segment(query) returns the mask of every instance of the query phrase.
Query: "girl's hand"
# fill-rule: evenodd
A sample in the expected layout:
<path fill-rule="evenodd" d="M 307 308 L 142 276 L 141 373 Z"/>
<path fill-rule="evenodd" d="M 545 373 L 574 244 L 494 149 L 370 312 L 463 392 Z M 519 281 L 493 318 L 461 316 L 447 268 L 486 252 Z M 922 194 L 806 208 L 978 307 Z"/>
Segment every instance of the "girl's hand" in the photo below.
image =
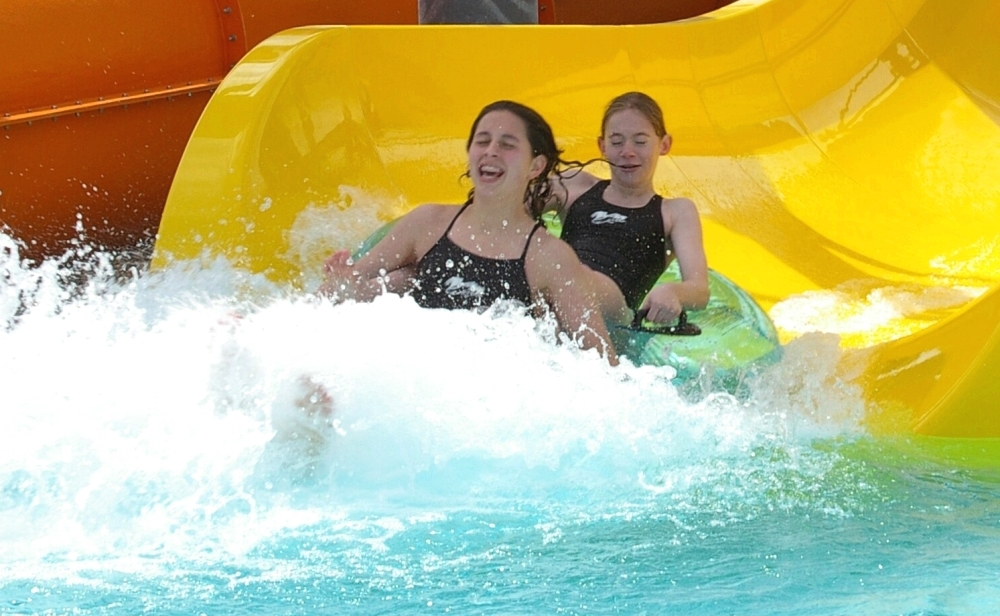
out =
<path fill-rule="evenodd" d="M 676 322 L 682 310 L 682 305 L 677 295 L 674 284 L 658 284 L 648 293 L 639 310 L 649 309 L 645 319 L 653 323 L 665 325 L 669 325 Z"/>
<path fill-rule="evenodd" d="M 342 301 L 353 298 L 359 274 L 353 269 L 353 262 L 350 257 L 350 250 L 341 250 L 336 252 L 324 262 L 324 281 L 317 290 L 318 295 L 328 297 L 337 301 Z"/>

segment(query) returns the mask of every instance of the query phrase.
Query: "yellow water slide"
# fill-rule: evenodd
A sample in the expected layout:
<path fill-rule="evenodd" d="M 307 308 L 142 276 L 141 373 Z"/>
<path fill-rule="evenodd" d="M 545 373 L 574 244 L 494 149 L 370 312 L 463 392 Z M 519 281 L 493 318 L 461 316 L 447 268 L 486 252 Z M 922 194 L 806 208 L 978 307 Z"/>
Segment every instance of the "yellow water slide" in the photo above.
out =
<path fill-rule="evenodd" d="M 825 299 L 834 302 L 825 317 L 801 327 L 779 324 L 786 341 L 814 328 L 842 333 L 842 376 L 864 388 L 873 431 L 1000 438 L 1000 70 L 1000 4 L 994 0 L 742 0 L 707 15 L 669 24 L 614 26 L 313 27 L 290 30 L 267 39 L 240 62 L 216 91 L 187 146 L 167 200 L 152 265 L 219 254 L 279 281 L 309 288 L 330 248 L 353 245 L 379 224 L 424 201 L 457 202 L 463 199 L 464 141 L 477 110 L 495 99 L 514 99 L 531 105 L 547 116 L 569 158 L 592 158 L 603 107 L 610 98 L 629 89 L 647 91 L 663 105 L 676 144 L 655 178 L 660 193 L 693 197 L 703 215 L 709 264 L 747 290 L 774 315 L 796 301 L 812 310 Z M 895 304 L 902 306 L 893 317 L 862 328 L 845 327 L 863 313 Z"/>

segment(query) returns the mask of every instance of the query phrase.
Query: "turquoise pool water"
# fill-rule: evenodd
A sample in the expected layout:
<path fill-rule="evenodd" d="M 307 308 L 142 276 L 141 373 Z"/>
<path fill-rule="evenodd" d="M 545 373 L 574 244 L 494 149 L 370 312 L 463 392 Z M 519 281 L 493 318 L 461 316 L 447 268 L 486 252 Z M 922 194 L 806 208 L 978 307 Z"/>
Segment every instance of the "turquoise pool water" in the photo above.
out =
<path fill-rule="evenodd" d="M 698 399 L 680 397 L 664 373 L 645 368 L 608 369 L 598 358 L 553 345 L 551 328 L 513 313 L 468 314 L 419 310 L 409 301 L 385 297 L 370 305 L 333 306 L 288 294 L 217 264 L 115 278 L 96 258 L 84 277 L 55 261 L 33 270 L 19 266 L 12 243 L 0 240 L 0 482 L 0 614 L 989 614 L 1000 610 L 1000 471 L 959 466 L 924 441 L 872 439 L 858 426 L 863 408 L 855 390 L 833 378 L 837 343 L 826 336 L 805 336 L 739 400 L 723 393 Z M 302 378 L 324 387 L 333 401 L 332 425 L 301 415 Z"/>

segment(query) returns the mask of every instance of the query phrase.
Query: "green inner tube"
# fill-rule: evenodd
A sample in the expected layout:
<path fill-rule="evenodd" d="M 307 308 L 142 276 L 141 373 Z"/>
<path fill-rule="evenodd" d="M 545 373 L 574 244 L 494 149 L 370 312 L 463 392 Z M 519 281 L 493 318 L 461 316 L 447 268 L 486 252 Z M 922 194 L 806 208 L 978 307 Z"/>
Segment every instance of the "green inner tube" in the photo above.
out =
<path fill-rule="evenodd" d="M 718 386 L 731 391 L 738 389 L 749 375 L 761 367 L 772 363 L 781 357 L 781 346 L 774 325 L 760 306 L 742 289 L 719 272 L 709 271 L 710 301 L 704 309 L 687 311 L 687 321 L 701 328 L 701 335 L 681 336 L 648 333 L 618 326 L 610 329 L 612 338 L 618 352 L 638 364 L 659 366 L 668 365 L 678 370 L 675 379 L 682 382 L 710 380 L 713 389 Z M 680 281 L 678 266 L 674 261 L 660 277 L 659 282 Z"/>

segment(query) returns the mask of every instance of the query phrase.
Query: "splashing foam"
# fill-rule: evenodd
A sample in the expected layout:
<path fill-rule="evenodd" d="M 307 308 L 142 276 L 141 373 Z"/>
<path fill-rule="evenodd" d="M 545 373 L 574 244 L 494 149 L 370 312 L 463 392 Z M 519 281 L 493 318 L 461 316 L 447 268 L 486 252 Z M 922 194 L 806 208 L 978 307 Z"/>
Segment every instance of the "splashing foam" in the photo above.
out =
<path fill-rule="evenodd" d="M 355 249 L 378 227 L 401 214 L 406 204 L 402 198 L 367 192 L 353 187 L 341 186 L 337 199 L 330 203 L 309 205 L 298 214 L 288 233 L 288 244 L 290 248 L 283 258 L 294 265 L 304 275 L 306 288 L 313 289 L 321 282 L 322 264 L 329 255 L 340 249 Z M 346 209 L 350 209 L 350 215 L 343 215 Z"/>
<path fill-rule="evenodd" d="M 941 319 L 941 313 L 956 309 L 982 294 L 985 289 L 961 287 L 883 286 L 873 281 L 854 281 L 829 290 L 805 292 L 788 298 L 774 305 L 769 313 L 778 328 L 784 332 L 794 335 L 810 332 L 839 334 L 846 347 L 869 346 L 913 334 Z"/>
<path fill-rule="evenodd" d="M 14 435 L 0 451 L 0 539 L 6 559 L 24 562 L 54 554 L 105 555 L 175 554 L 195 559 L 225 552 L 242 553 L 283 529 L 318 523 L 341 524 L 349 507 L 377 507 L 385 493 L 400 494 L 404 501 L 444 500 L 469 506 L 483 498 L 548 499 L 558 492 L 564 504 L 619 501 L 625 495 L 669 492 L 680 497 L 709 482 L 747 470 L 754 451 L 808 449 L 812 439 L 853 432 L 854 401 L 847 392 L 830 388 L 829 343 L 805 343 L 768 377 L 774 388 L 742 399 L 718 392 L 694 402 L 682 400 L 665 370 L 627 365 L 612 369 L 597 354 L 559 343 L 554 322 L 533 320 L 518 310 L 495 309 L 482 314 L 419 309 L 411 299 L 385 295 L 370 304 L 333 304 L 310 297 L 290 296 L 221 262 L 180 265 L 120 282 L 109 272 L 92 267 L 83 283 L 67 284 L 68 273 L 56 262 L 28 269 L 17 261 L 16 245 L 0 235 L 4 288 L 0 337 L 0 434 Z M 322 409 L 327 394 L 333 415 L 303 413 L 314 405 Z"/>

